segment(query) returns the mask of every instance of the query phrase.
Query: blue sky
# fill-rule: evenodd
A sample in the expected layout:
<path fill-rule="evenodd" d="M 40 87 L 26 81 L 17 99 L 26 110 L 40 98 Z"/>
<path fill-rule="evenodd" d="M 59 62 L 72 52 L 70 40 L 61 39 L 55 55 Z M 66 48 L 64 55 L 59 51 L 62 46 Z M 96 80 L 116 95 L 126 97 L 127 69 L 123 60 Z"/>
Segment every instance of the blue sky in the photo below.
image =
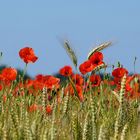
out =
<path fill-rule="evenodd" d="M 103 42 L 108 41 L 113 41 L 113 46 L 103 51 L 106 63 L 111 64 L 117 64 L 117 61 L 120 61 L 128 70 L 133 72 L 133 64 L 135 56 L 137 55 L 136 72 L 140 72 L 140 27 L 140 0 L 116 0 L 118 1 L 112 0 L 62 0 L 22 0 L 24 1 L 14 0 L 10 1 L 6 0 L 0 0 L 0 49 L 3 53 L 3 57 L 0 64 L 6 64 L 9 66 L 17 68 L 24 68 L 24 63 L 20 59 L 18 55 L 19 50 L 25 46 L 29 46 L 34 49 L 36 54 L 39 58 L 37 62 L 33 64 L 29 64 L 28 68 L 28 72 L 32 77 L 39 73 L 46 74 L 52 74 L 56 72 L 65 65 L 72 65 L 70 60 L 62 46 L 62 41 L 66 39 L 70 41 L 72 46 L 75 50 L 78 57 L 78 64 L 79 64 L 86 60 L 88 52 L 97 45 Z"/>

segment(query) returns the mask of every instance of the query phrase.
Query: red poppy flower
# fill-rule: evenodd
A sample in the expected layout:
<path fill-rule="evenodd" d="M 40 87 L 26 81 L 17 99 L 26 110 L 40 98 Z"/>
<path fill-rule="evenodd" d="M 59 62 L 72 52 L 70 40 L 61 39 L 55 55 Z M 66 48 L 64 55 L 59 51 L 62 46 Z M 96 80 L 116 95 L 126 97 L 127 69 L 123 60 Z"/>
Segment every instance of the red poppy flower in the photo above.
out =
<path fill-rule="evenodd" d="M 68 94 L 72 96 L 74 95 L 74 90 L 71 84 L 69 84 L 64 90 L 64 95 L 67 95 Z"/>
<path fill-rule="evenodd" d="M 46 113 L 49 115 L 53 114 L 52 113 L 52 109 L 51 105 L 47 105 L 46 108 Z"/>
<path fill-rule="evenodd" d="M 60 69 L 59 73 L 64 76 L 68 76 L 72 75 L 72 68 L 69 66 L 64 66 L 64 67 Z"/>
<path fill-rule="evenodd" d="M 113 70 L 112 74 L 115 78 L 121 79 L 124 75 L 125 73 L 127 76 L 128 72 L 125 68 L 117 68 Z M 117 80 L 118 79 L 116 79 L 116 80 Z"/>
<path fill-rule="evenodd" d="M 140 93 L 138 92 L 133 92 L 135 91 L 125 94 L 125 96 L 128 100 L 132 100 L 139 99 L 140 97 Z"/>
<path fill-rule="evenodd" d="M 79 69 L 82 74 L 85 74 L 92 71 L 94 67 L 91 62 L 92 61 L 88 60 L 86 61 L 79 66 Z"/>
<path fill-rule="evenodd" d="M 135 75 L 131 76 L 127 76 L 126 81 L 126 87 L 125 85 L 126 92 L 130 92 L 130 94 L 133 90 L 133 88 L 129 85 L 131 85 L 131 81 L 135 78 Z"/>
<path fill-rule="evenodd" d="M 103 60 L 103 54 L 100 52 L 95 52 L 89 59 L 94 66 L 95 67 L 104 63 Z"/>
<path fill-rule="evenodd" d="M 16 80 L 17 72 L 17 70 L 13 68 L 4 68 L 2 71 L 1 75 L 0 73 L 1 80 L 7 81 L 11 81 Z"/>
<path fill-rule="evenodd" d="M 92 86 L 95 87 L 99 86 L 101 82 L 101 77 L 98 75 L 91 75 L 90 77 L 90 81 Z"/>
<path fill-rule="evenodd" d="M 131 87 L 127 82 L 126 84 L 126 88 L 125 86 L 126 92 L 132 92 L 133 89 Z"/>
<path fill-rule="evenodd" d="M 60 79 L 50 75 L 46 75 L 44 78 L 45 80 L 44 85 L 48 88 L 46 89 L 59 88 Z"/>
<path fill-rule="evenodd" d="M 0 83 L 0 92 L 3 88 L 1 84 Z"/>
<path fill-rule="evenodd" d="M 24 86 L 22 82 L 19 82 L 16 86 L 15 88 L 14 86 L 14 89 L 12 91 L 13 96 L 17 97 L 18 96 L 24 96 L 25 94 L 24 89 L 23 91 Z"/>
<path fill-rule="evenodd" d="M 41 89 L 42 90 L 44 86 L 45 80 L 45 76 L 41 74 L 40 74 L 36 76 L 34 81 L 33 84 L 34 88 L 37 89 Z"/>
<path fill-rule="evenodd" d="M 137 75 L 135 74 L 131 76 L 127 76 L 126 83 L 130 84 L 131 82 L 131 80 L 132 82 Z"/>
<path fill-rule="evenodd" d="M 114 86 L 115 84 L 116 83 L 112 80 L 110 81 L 108 81 L 108 82 L 110 86 Z"/>
<path fill-rule="evenodd" d="M 4 76 L 3 78 L 2 74 L 0 74 L 0 80 L 4 80 Z"/>
<path fill-rule="evenodd" d="M 79 74 L 73 74 L 72 77 L 72 79 L 75 84 L 80 86 L 81 85 L 85 82 L 84 81 L 83 77 Z"/>
<path fill-rule="evenodd" d="M 40 74 L 39 74 L 34 78 L 38 81 L 41 82 L 43 82 L 44 78 L 44 75 Z"/>
<path fill-rule="evenodd" d="M 26 79 L 25 86 L 27 88 L 29 88 L 33 86 L 34 80 L 28 79 L 27 81 Z"/>
<path fill-rule="evenodd" d="M 3 95 L 3 102 L 5 103 L 7 100 L 7 96 L 5 95 Z"/>
<path fill-rule="evenodd" d="M 72 96 L 74 96 L 76 94 L 74 88 L 73 89 L 72 85 L 68 85 L 65 89 L 64 91 L 64 95 L 68 94 Z M 83 94 L 82 87 L 78 85 L 76 85 L 75 88 L 76 90 L 78 95 L 75 96 L 79 96 L 78 97 L 80 100 L 81 101 L 85 100 L 84 99 Z"/>
<path fill-rule="evenodd" d="M 29 106 L 29 112 L 33 112 L 37 111 L 38 107 L 39 106 L 35 104 L 31 104 L 33 105 Z"/>
<path fill-rule="evenodd" d="M 140 98 L 140 90 L 139 83 L 134 83 L 133 88 L 134 89 L 130 90 L 132 91 L 126 94 L 125 93 L 125 97 L 127 97 L 127 99 L 136 99 Z"/>
<path fill-rule="evenodd" d="M 37 79 L 37 76 L 33 82 L 33 86 L 35 90 L 42 90 L 44 86 L 44 81 L 42 79 L 42 81 Z"/>
<path fill-rule="evenodd" d="M 26 47 L 24 48 L 19 51 L 19 55 L 22 60 L 26 63 L 34 63 L 38 58 L 39 57 L 35 56 L 33 49 L 29 47 Z"/>
<path fill-rule="evenodd" d="M 60 79 L 50 75 L 44 75 L 46 76 L 39 74 L 41 75 L 37 75 L 35 81 L 34 79 L 33 85 L 35 89 L 41 89 L 42 91 L 43 87 L 44 87 L 48 88 L 46 89 L 59 88 Z"/>

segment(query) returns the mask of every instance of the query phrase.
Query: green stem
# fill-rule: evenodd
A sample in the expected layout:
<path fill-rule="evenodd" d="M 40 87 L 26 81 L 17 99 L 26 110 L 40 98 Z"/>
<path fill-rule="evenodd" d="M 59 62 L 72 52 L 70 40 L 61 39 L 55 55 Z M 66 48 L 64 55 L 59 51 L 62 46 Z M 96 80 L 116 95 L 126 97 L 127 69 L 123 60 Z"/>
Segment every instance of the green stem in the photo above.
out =
<path fill-rule="evenodd" d="M 27 70 L 27 63 L 26 63 L 22 76 L 22 82 L 23 84 L 25 74 Z"/>

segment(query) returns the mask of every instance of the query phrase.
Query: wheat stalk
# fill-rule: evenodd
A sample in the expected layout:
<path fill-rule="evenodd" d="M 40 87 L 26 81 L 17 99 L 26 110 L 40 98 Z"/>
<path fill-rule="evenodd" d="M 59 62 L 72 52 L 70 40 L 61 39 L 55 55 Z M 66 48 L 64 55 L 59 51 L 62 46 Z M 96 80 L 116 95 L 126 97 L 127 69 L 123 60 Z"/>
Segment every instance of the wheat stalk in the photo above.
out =
<path fill-rule="evenodd" d="M 121 122 L 125 120 L 123 120 L 124 118 L 124 96 L 125 92 L 126 80 L 126 74 L 125 74 L 122 79 L 121 83 L 120 96 L 120 100 L 119 98 L 120 104 L 120 106 L 119 107 L 117 116 L 115 126 L 115 130 L 114 139 L 117 140 L 118 140 L 119 136 L 119 130 L 121 126 L 122 126 L 124 122 Z"/>
<path fill-rule="evenodd" d="M 87 138 L 86 137 L 87 133 L 88 129 L 87 131 L 88 123 L 88 117 L 89 113 L 87 113 L 85 119 L 84 123 L 83 130 L 82 140 L 86 140 Z"/>
<path fill-rule="evenodd" d="M 64 116 L 67 110 L 69 98 L 69 94 L 68 92 L 64 98 L 63 113 L 62 112 L 63 115 Z"/>
<path fill-rule="evenodd" d="M 99 136 L 98 135 L 98 140 L 105 140 L 105 129 L 104 131 L 105 128 L 103 123 L 100 127 Z"/>
<path fill-rule="evenodd" d="M 89 59 L 95 52 L 97 52 L 101 51 L 106 48 L 110 46 L 111 44 L 112 46 L 112 42 L 107 42 L 103 43 L 98 46 L 90 51 L 87 58 Z"/>
<path fill-rule="evenodd" d="M 55 122 L 55 116 L 56 106 L 56 102 L 55 100 L 53 110 L 52 117 L 51 130 L 50 128 L 51 132 L 50 140 L 54 140 L 55 138 L 55 130 L 54 126 Z"/>
<path fill-rule="evenodd" d="M 101 64 L 97 66 L 92 70 L 91 74 L 93 74 L 97 72 L 98 71 L 99 71 L 104 68 L 107 68 L 107 65 L 103 63 L 104 64 Z"/>
<path fill-rule="evenodd" d="M 122 131 L 120 140 L 125 140 L 126 139 L 126 135 L 128 127 L 128 124 L 126 124 L 123 129 Z"/>
<path fill-rule="evenodd" d="M 91 100 L 91 108 L 92 122 L 92 140 L 97 140 L 97 131 L 96 128 L 97 130 L 96 125 L 96 113 L 95 104 L 95 100 L 94 102 L 95 98 L 94 100 L 93 97 L 89 100 Z"/>
<path fill-rule="evenodd" d="M 76 54 L 70 45 L 67 39 L 66 41 L 65 39 L 64 44 L 63 46 L 66 51 L 68 55 L 72 61 L 75 67 L 77 68 L 77 60 L 78 62 Z"/>
<path fill-rule="evenodd" d="M 13 128 L 15 131 L 14 130 L 15 134 L 15 139 L 18 139 L 19 137 L 19 120 L 18 116 L 17 111 L 14 106 L 13 108 L 12 106 L 11 111 L 10 113 L 13 124 L 14 128 Z"/>
<path fill-rule="evenodd" d="M 32 135 L 31 134 L 29 120 L 28 113 L 26 111 L 25 115 L 25 119 L 24 130 L 24 136 L 25 140 L 32 140 Z"/>

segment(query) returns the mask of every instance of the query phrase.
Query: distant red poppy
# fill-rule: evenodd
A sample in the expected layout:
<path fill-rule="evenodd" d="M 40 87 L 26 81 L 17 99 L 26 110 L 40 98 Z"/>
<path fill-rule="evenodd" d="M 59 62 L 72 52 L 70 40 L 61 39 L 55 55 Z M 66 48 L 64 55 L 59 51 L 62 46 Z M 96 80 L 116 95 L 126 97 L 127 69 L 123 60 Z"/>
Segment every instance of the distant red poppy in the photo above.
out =
<path fill-rule="evenodd" d="M 140 88 L 139 83 L 134 83 L 133 88 L 129 93 L 125 94 L 125 97 L 127 97 L 127 99 L 136 99 L 140 98 Z"/>
<path fill-rule="evenodd" d="M 89 59 L 94 66 L 97 66 L 103 63 L 103 54 L 100 52 L 95 52 L 92 56 L 91 55 Z"/>
<path fill-rule="evenodd" d="M 81 100 L 79 101 L 83 101 L 84 100 L 82 87 L 78 85 L 75 85 L 75 89 L 76 89 L 78 95 L 77 96 L 73 87 L 71 86 L 73 85 L 69 85 L 65 88 L 64 93 L 64 95 L 67 95 L 68 94 L 72 96 L 76 95 L 77 97 Z"/>
<path fill-rule="evenodd" d="M 33 86 L 34 80 L 28 79 L 27 81 L 26 79 L 25 86 L 27 88 L 29 88 Z"/>
<path fill-rule="evenodd" d="M 52 109 L 51 105 L 47 105 L 46 108 L 46 113 L 49 115 L 53 114 L 52 113 Z"/>
<path fill-rule="evenodd" d="M 3 102 L 5 103 L 7 99 L 7 96 L 5 95 L 3 95 Z"/>
<path fill-rule="evenodd" d="M 94 67 L 91 62 L 92 61 L 88 60 L 84 62 L 79 66 L 80 73 L 81 72 L 83 74 L 85 74 L 92 71 Z"/>
<path fill-rule="evenodd" d="M 71 66 L 65 66 L 59 70 L 59 73 L 64 76 L 71 76 L 72 74 L 72 70 Z"/>
<path fill-rule="evenodd" d="M 40 74 L 38 74 L 37 76 L 36 74 L 35 80 L 36 80 L 41 83 L 45 81 L 44 75 Z"/>
<path fill-rule="evenodd" d="M 0 80 L 3 80 L 4 79 L 1 73 L 0 75 Z"/>
<path fill-rule="evenodd" d="M 44 85 L 48 88 L 46 89 L 59 88 L 60 79 L 50 75 L 47 75 L 44 77 L 45 79 Z"/>
<path fill-rule="evenodd" d="M 125 73 L 127 76 L 128 72 L 125 68 L 117 68 L 113 70 L 112 74 L 115 78 L 121 79 L 124 75 Z M 116 79 L 116 80 L 117 80 L 118 79 Z"/>
<path fill-rule="evenodd" d="M 108 81 L 108 83 L 110 86 L 114 86 L 115 84 L 116 83 L 112 80 Z"/>
<path fill-rule="evenodd" d="M 74 90 L 71 84 L 69 84 L 69 86 L 68 84 L 64 90 L 64 95 L 67 95 L 68 94 L 72 96 L 74 95 Z"/>
<path fill-rule="evenodd" d="M 28 63 L 34 63 L 38 58 L 39 57 L 35 56 L 34 51 L 33 49 L 29 47 L 24 47 L 26 48 L 22 48 L 19 52 L 19 55 L 22 60 L 27 64 Z"/>
<path fill-rule="evenodd" d="M 40 74 L 38 79 L 38 74 L 33 82 L 33 85 L 34 89 L 38 90 L 42 90 L 44 86 L 44 85 L 43 74 L 42 76 L 42 80 L 40 76 L 41 76 Z"/>
<path fill-rule="evenodd" d="M 48 88 L 46 89 L 59 88 L 60 79 L 50 75 L 44 75 L 38 74 L 40 75 L 37 75 L 33 83 L 33 87 L 36 89 L 41 89 L 42 91 L 43 87 L 44 87 Z"/>
<path fill-rule="evenodd" d="M 129 93 L 124 94 L 126 95 L 124 96 L 129 100 L 131 100 L 140 99 L 140 93 L 139 92 L 135 92 L 133 91 Z"/>
<path fill-rule="evenodd" d="M 135 83 L 135 81 L 133 81 L 134 79 L 137 75 L 131 75 L 133 76 L 128 76 L 126 77 L 125 92 L 125 97 L 128 99 L 133 99 L 139 97 L 140 97 L 140 94 L 137 94 L 139 90 L 139 85 L 138 83 Z M 120 91 L 121 87 L 121 79 L 119 78 L 114 78 L 115 81 L 114 81 L 116 85 L 116 87 L 115 91 Z M 138 86 L 136 86 L 137 84 L 138 84 Z"/>
<path fill-rule="evenodd" d="M 37 111 L 38 107 L 39 106 L 35 104 L 31 104 L 33 105 L 29 106 L 29 112 L 33 112 Z"/>
<path fill-rule="evenodd" d="M 84 81 L 83 77 L 79 74 L 73 74 L 72 77 L 72 79 L 75 84 L 80 86 L 81 85 L 85 82 Z"/>
<path fill-rule="evenodd" d="M 92 86 L 95 87 L 99 86 L 101 82 L 101 77 L 98 75 L 91 75 L 90 77 L 90 81 Z"/>
<path fill-rule="evenodd" d="M 17 97 L 18 96 L 24 96 L 25 94 L 24 89 L 23 91 L 24 87 L 24 84 L 21 82 L 19 82 L 14 88 L 12 91 L 13 96 Z"/>
<path fill-rule="evenodd" d="M 13 68 L 9 67 L 11 68 L 4 68 L 1 73 L 0 76 L 1 78 L 0 79 L 6 81 L 11 81 L 16 80 L 17 72 L 17 70 Z"/>
<path fill-rule="evenodd" d="M 0 83 L 0 92 L 3 88 L 1 84 Z"/>

